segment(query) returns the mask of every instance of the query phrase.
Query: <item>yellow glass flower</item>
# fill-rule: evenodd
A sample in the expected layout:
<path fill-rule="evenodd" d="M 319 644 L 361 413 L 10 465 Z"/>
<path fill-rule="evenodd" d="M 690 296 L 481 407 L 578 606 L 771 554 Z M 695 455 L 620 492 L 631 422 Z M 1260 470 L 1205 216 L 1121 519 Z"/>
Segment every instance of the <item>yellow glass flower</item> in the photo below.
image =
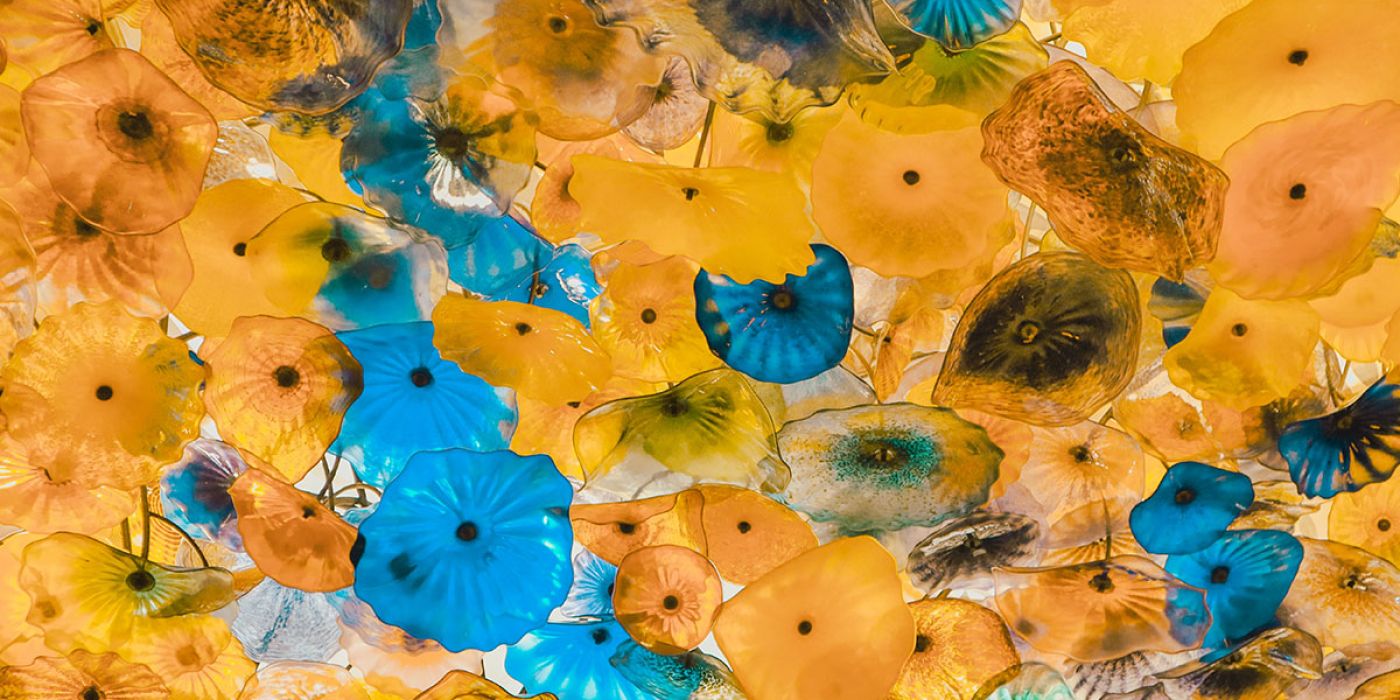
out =
<path fill-rule="evenodd" d="M 1295 579 L 1278 611 L 1279 620 L 1284 624 L 1310 633 L 1324 645 L 1336 649 L 1377 642 L 1392 642 L 1400 637 L 1400 572 L 1397 566 L 1365 550 L 1339 542 L 1300 537 L 1305 553 Z"/>
<path fill-rule="evenodd" d="M 145 633 L 138 626 L 148 618 L 181 616 L 218 610 L 234 600 L 233 575 L 221 568 L 175 569 L 148 562 L 144 563 L 136 556 L 111 547 L 86 536 L 57 532 L 25 547 L 19 583 L 33 602 L 27 620 L 43 630 L 47 645 L 63 653 L 79 647 L 94 652 L 116 650 Z"/>
<path fill-rule="evenodd" d="M 141 664 L 127 662 L 114 653 L 93 654 L 82 650 L 75 650 L 66 657 L 43 657 L 26 666 L 11 666 L 0 669 L 0 697 L 31 700 L 67 700 L 71 698 L 111 700 L 164 700 L 172 696 L 161 677 L 151 669 Z"/>
<path fill-rule="evenodd" d="M 1144 79 L 1166 86 L 1181 70 L 1183 52 L 1206 37 L 1221 19 L 1247 5 L 1249 0 L 1186 0 L 1168 4 L 1145 0 L 1118 0 L 1079 7 L 1065 18 L 1061 33 L 1065 38 L 1082 44 L 1089 60 L 1112 71 L 1119 78 L 1126 81 Z"/>
<path fill-rule="evenodd" d="M 554 405 L 581 400 L 604 385 L 612 374 L 611 359 L 576 319 L 560 311 L 511 301 L 489 302 L 453 295 L 443 299 L 433 310 L 432 319 L 435 325 L 434 343 L 444 358 L 458 364 L 465 372 L 479 376 L 494 386 L 512 388 L 520 394 Z"/>
<path fill-rule="evenodd" d="M 726 602 L 715 625 L 715 638 L 743 687 L 753 700 L 775 700 L 779 698 L 842 698 L 848 700 L 877 700 L 886 698 L 916 646 L 916 625 L 902 597 L 903 591 L 893 557 L 872 538 L 860 537 L 839 540 L 809 551 L 767 573 Z"/>
<path fill-rule="evenodd" d="M 738 115 L 723 111 L 716 111 L 710 137 L 709 167 L 744 167 L 764 171 L 790 174 L 804 187 L 810 184 L 813 164 L 821 150 L 827 134 L 846 110 L 840 105 L 802 110 L 788 122 L 776 122 L 758 115 Z"/>
<path fill-rule="evenodd" d="M 764 405 L 743 376 L 726 368 L 701 373 L 663 392 L 647 396 L 620 399 L 594 409 L 576 422 L 573 443 L 591 489 L 630 494 L 649 484 L 661 489 L 667 483 L 682 488 L 697 482 L 720 482 L 773 492 L 786 485 L 790 474 L 777 455 L 773 423 Z"/>
<path fill-rule="evenodd" d="M 219 700 L 234 697 L 257 668 L 257 664 L 245 655 L 241 644 L 232 634 L 227 623 L 210 615 L 184 615 L 176 618 L 141 620 L 131 638 L 120 651 L 124 657 L 148 667 L 162 679 L 169 690 L 169 700 Z"/>
<path fill-rule="evenodd" d="M 955 599 L 926 599 L 909 604 L 916 628 L 914 653 L 905 664 L 898 681 L 889 696 L 889 700 L 931 700 L 937 698 L 969 698 L 984 682 L 1006 669 L 1021 662 L 1004 623 L 996 613 L 973 602 Z"/>
<path fill-rule="evenodd" d="M 1393 291 L 1400 287 L 1400 259 L 1378 257 L 1373 260 L 1369 270 L 1344 282 L 1334 295 L 1308 300 L 1321 319 L 1320 332 L 1323 340 L 1341 356 L 1355 362 L 1373 362 L 1379 360 L 1388 337 L 1387 325 L 1400 313 L 1400 296 Z"/>
<path fill-rule="evenodd" d="M 649 382 L 679 382 L 699 372 L 719 366 L 721 362 L 711 351 L 696 321 L 696 303 L 692 287 L 698 266 L 683 257 L 671 257 L 649 265 L 632 265 L 621 261 L 607 276 L 605 289 L 590 305 L 590 333 L 612 358 L 614 372 L 622 376 Z"/>
<path fill-rule="evenodd" d="M 274 465 L 279 475 L 295 484 L 316 464 L 339 433 L 344 414 L 363 388 L 362 367 L 343 344 L 326 328 L 301 318 L 247 317 L 236 318 L 227 338 L 204 357 L 206 374 L 204 400 L 223 440 Z"/>
<path fill-rule="evenodd" d="M 1164 362 L 1173 383 L 1187 390 L 1198 399 L 1216 401 L 1236 411 L 1258 406 L 1287 396 L 1302 383 L 1318 339 L 1319 321 L 1317 313 L 1303 301 L 1246 300 L 1224 288 L 1217 287 L 1211 293 L 1189 335 L 1167 352 Z"/>
<path fill-rule="evenodd" d="M 1181 72 L 1171 87 L 1184 146 L 1213 161 L 1256 126 L 1304 112 L 1344 104 L 1364 104 L 1395 97 L 1394 85 L 1400 84 L 1400 45 L 1391 40 L 1394 5 L 1390 0 L 1355 0 L 1341 13 L 1330 5 L 1309 0 L 1257 0 L 1221 20 L 1207 36 L 1184 53 Z"/>
<path fill-rule="evenodd" d="M 106 485 L 125 490 L 155 481 L 162 466 L 178 459 L 185 443 L 196 436 L 203 408 L 198 391 L 203 371 L 191 360 L 184 344 L 167 337 L 154 321 L 132 317 L 111 303 L 99 305 L 83 303 L 60 315 L 47 317 L 34 334 L 17 345 L 13 358 L 0 373 L 5 390 L 0 397 L 0 409 L 6 417 L 11 434 L 40 456 L 67 452 L 70 479 L 90 487 Z"/>
<path fill-rule="evenodd" d="M 43 460 L 24 444 L 5 434 L 0 437 L 0 524 L 18 527 L 33 533 L 65 531 L 93 534 L 122 521 L 136 509 L 137 501 L 132 492 L 105 486 L 88 488 L 71 480 L 71 451 L 63 450 Z"/>
<path fill-rule="evenodd" d="M 812 189 L 813 217 L 827 241 L 841 250 L 852 264 L 867 267 L 883 275 L 922 277 L 942 270 L 959 269 L 985 257 L 996 229 L 1006 214 L 1008 190 L 982 161 L 983 135 L 975 125 L 920 134 L 895 134 L 864 123 L 854 112 L 848 111 L 829 132 L 813 165 Z"/>
<path fill-rule="evenodd" d="M 573 158 L 574 173 L 567 190 L 582 208 L 581 229 L 595 233 L 608 244 L 639 240 L 661 255 L 682 255 L 695 261 L 711 273 L 728 275 L 741 284 L 760 279 L 780 284 L 787 274 L 800 274 L 815 260 L 808 242 L 815 230 L 806 213 L 806 198 L 790 176 L 741 168 L 696 169 L 618 161 L 583 154 Z M 648 202 L 647 207 L 617 206 L 619 201 Z"/>
<path fill-rule="evenodd" d="M 674 545 L 706 553 L 706 542 L 701 514 L 704 506 L 704 497 L 696 490 L 687 490 L 678 493 L 626 502 L 595 504 L 574 504 L 569 511 L 576 540 L 595 555 L 616 566 L 629 554 L 646 547 Z"/>
<path fill-rule="evenodd" d="M 1328 534 L 1330 539 L 1364 549 L 1400 567 L 1400 480 L 1391 479 L 1380 483 L 1372 484 L 1358 491 L 1340 493 L 1333 499 L 1328 520 Z"/>
<path fill-rule="evenodd" d="M 661 163 L 659 157 L 638 147 L 622 135 L 610 135 L 599 139 L 581 142 L 547 142 L 545 138 L 539 138 L 540 160 L 547 164 L 544 174 L 536 185 L 530 204 L 530 221 L 538 235 L 552 243 L 559 244 L 581 233 L 582 206 L 568 190 L 574 174 L 573 157 L 582 154 L 595 155 L 610 159 L 634 162 Z"/>
<path fill-rule="evenodd" d="M 705 484 L 695 488 L 704 498 L 702 521 L 709 559 L 724 579 L 742 585 L 747 585 L 778 566 L 817 546 L 817 539 L 809 525 L 796 512 L 772 498 L 752 490 L 717 484 Z"/>

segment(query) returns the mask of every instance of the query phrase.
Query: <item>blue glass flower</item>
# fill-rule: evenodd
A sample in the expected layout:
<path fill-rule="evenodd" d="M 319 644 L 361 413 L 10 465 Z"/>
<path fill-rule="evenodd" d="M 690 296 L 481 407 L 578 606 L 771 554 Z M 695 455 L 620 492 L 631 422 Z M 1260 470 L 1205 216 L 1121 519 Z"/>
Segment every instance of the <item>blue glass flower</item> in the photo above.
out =
<path fill-rule="evenodd" d="M 481 233 L 473 242 L 448 252 L 449 272 L 451 279 L 466 289 L 493 301 L 506 300 L 533 304 L 567 313 L 589 327 L 588 306 L 601 290 L 591 265 L 591 252 L 575 243 L 554 248 L 518 223 L 505 228 Z M 515 222 L 509 216 L 504 221 Z"/>
<path fill-rule="evenodd" d="M 411 96 L 427 99 L 437 98 L 442 89 L 442 71 L 437 62 L 440 51 L 437 42 L 437 34 L 443 20 L 437 0 L 416 0 L 414 7 L 406 28 L 402 50 L 395 56 L 381 65 L 375 76 L 372 88 L 391 99 L 402 99 Z"/>
<path fill-rule="evenodd" d="M 1303 556 L 1303 547 L 1297 539 L 1288 533 L 1274 530 L 1240 530 L 1227 532 L 1205 549 L 1193 553 L 1169 556 L 1165 565 L 1166 570 L 1189 585 L 1205 590 L 1207 606 L 1212 616 L 1212 624 L 1203 644 L 1209 648 L 1228 646 L 1271 622 L 1277 609 L 1289 591 Z"/>
<path fill-rule="evenodd" d="M 361 524 L 352 557 L 355 564 L 355 595 L 371 606 L 379 619 L 421 639 L 434 639 L 453 652 L 469 649 L 489 650 L 501 644 L 515 643 L 527 632 L 545 623 L 550 612 L 565 599 L 572 577 L 569 559 L 573 534 L 568 515 L 573 489 L 547 456 L 522 456 L 506 451 L 479 453 L 461 449 L 418 453 L 386 489 L 376 511 Z"/>
<path fill-rule="evenodd" d="M 380 326 L 342 333 L 338 336 L 364 368 L 364 391 L 346 413 L 339 436 L 330 451 L 351 460 L 359 480 L 382 488 L 392 480 L 411 456 L 420 451 L 454 448 L 464 448 L 482 451 L 506 449 L 513 434 L 516 420 L 513 392 L 491 386 L 478 377 L 463 372 L 457 364 L 444 360 L 433 344 L 432 322 Z"/>
<path fill-rule="evenodd" d="M 728 277 L 700 271 L 695 279 L 696 317 L 712 351 L 733 368 L 763 382 L 790 383 L 808 379 L 839 364 L 847 352 L 853 323 L 853 284 L 849 267 L 843 256 L 831 246 L 812 245 L 816 259 L 803 276 L 788 275 L 781 285 L 758 280 L 742 285 Z"/>
<path fill-rule="evenodd" d="M 192 535 L 217 542 L 236 551 L 242 551 L 242 541 L 237 528 L 237 515 L 228 491 L 234 480 L 248 468 L 237 449 L 216 440 L 198 439 L 188 444 L 180 461 L 165 468 L 162 478 L 161 497 L 165 515 Z"/>
<path fill-rule="evenodd" d="M 1007 31 L 1019 18 L 1022 0 L 895 0 L 891 6 L 915 32 L 933 39 L 949 49 L 962 50 Z"/>
<path fill-rule="evenodd" d="M 1147 306 L 1150 313 L 1160 321 L 1163 327 L 1162 334 L 1164 342 L 1169 349 L 1183 340 L 1189 333 L 1205 303 L 1209 290 L 1190 280 L 1179 283 L 1160 277 L 1153 284 Z"/>
<path fill-rule="evenodd" d="M 507 674 L 523 684 L 528 693 L 550 692 L 558 696 L 559 700 L 646 700 L 649 696 L 631 683 L 612 666 L 611 659 L 622 643 L 630 639 L 619 623 L 610 620 L 590 623 L 555 623 L 546 625 L 526 635 L 506 652 L 505 665 Z"/>
<path fill-rule="evenodd" d="M 481 226 L 481 219 L 507 215 L 513 196 L 527 184 L 535 160 L 534 131 L 525 114 L 510 99 L 489 91 L 485 82 L 475 77 L 457 77 L 436 100 L 368 98 L 358 103 L 358 117 L 342 144 L 341 168 L 347 180 L 358 184 L 367 202 L 396 219 L 440 237 L 449 249 L 467 243 Z"/>
<path fill-rule="evenodd" d="M 613 613 L 612 597 L 614 592 L 617 567 L 584 549 L 580 548 L 573 560 L 573 584 L 567 598 L 559 610 L 560 614 L 570 618 L 598 618 L 611 617 Z"/>
<path fill-rule="evenodd" d="M 688 700 L 692 698 L 738 698 L 744 695 L 730 669 L 717 659 L 697 651 L 692 651 L 676 656 L 667 656 L 654 653 L 629 640 L 620 645 L 610 661 L 622 676 L 653 698 L 660 700 Z"/>
<path fill-rule="evenodd" d="M 576 244 L 569 244 L 554 249 L 551 255 L 544 258 L 543 265 L 520 282 L 509 298 L 564 312 L 579 320 L 587 329 L 590 325 L 589 305 L 602 289 L 593 271 L 590 251 Z"/>
<path fill-rule="evenodd" d="M 1331 414 L 1290 424 L 1279 438 L 1279 451 L 1288 463 L 1290 475 L 1299 492 L 1308 496 L 1330 498 L 1339 493 L 1356 491 L 1368 484 L 1387 480 L 1393 475 L 1400 460 L 1400 384 L 1391 383 L 1383 376 L 1351 404 Z"/>
<path fill-rule="evenodd" d="M 1160 554 L 1180 554 L 1198 551 L 1208 546 L 1223 534 L 1232 521 L 1254 502 L 1253 484 L 1247 476 L 1196 462 L 1183 462 L 1170 467 L 1151 496 L 1134 507 L 1130 516 L 1130 525 L 1134 538 L 1149 552 Z"/>

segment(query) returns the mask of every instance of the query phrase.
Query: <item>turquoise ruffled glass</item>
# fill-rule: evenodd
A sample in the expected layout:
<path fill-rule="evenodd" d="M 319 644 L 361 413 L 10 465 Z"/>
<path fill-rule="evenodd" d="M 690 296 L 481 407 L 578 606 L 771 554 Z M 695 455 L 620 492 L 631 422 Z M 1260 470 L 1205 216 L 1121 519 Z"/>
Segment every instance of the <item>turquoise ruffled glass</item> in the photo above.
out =
<path fill-rule="evenodd" d="M 221 544 L 236 551 L 242 551 L 242 540 L 237 528 L 237 514 L 228 491 L 236 478 L 247 469 L 246 463 L 235 448 L 217 440 L 199 439 L 187 445 L 180 461 L 166 467 L 161 479 L 161 497 L 165 515 L 191 535 Z"/>
<path fill-rule="evenodd" d="M 444 360 L 433 344 L 433 323 L 386 325 L 337 335 L 363 367 L 364 391 L 346 413 L 339 436 L 329 451 L 350 460 L 360 481 L 382 488 L 393 480 L 411 456 L 421 451 L 460 448 L 482 451 L 506 449 L 514 432 L 516 417 L 513 391 L 492 386 L 480 378 L 462 371 L 457 364 Z"/>
<path fill-rule="evenodd" d="M 1203 644 L 1206 648 L 1218 649 L 1241 641 L 1250 634 L 1272 623 L 1277 609 L 1288 593 L 1303 557 L 1303 546 L 1290 534 L 1274 530 L 1237 530 L 1226 533 L 1209 546 L 1197 552 L 1167 557 L 1164 569 L 1186 583 L 1205 591 L 1212 622 Z"/>
<path fill-rule="evenodd" d="M 692 651 L 676 656 L 667 656 L 654 653 L 629 640 L 623 643 L 612 657 L 611 662 L 621 675 L 652 698 L 659 700 L 689 700 L 693 698 L 736 698 L 744 696 L 731 672 L 720 660 L 697 651 Z"/>
<path fill-rule="evenodd" d="M 506 651 L 505 668 L 508 674 L 523 685 L 528 693 L 553 693 L 561 700 L 648 700 L 649 696 L 626 679 L 611 662 L 622 643 L 630 641 L 626 631 L 615 621 L 607 620 L 590 623 L 551 623 L 531 632 Z"/>
<path fill-rule="evenodd" d="M 564 601 L 572 580 L 570 561 L 572 530 L 568 515 L 573 489 L 547 456 L 520 456 L 508 451 L 484 452 L 445 450 L 416 454 L 384 492 L 376 511 L 363 522 L 351 558 L 355 565 L 355 595 L 370 606 L 379 619 L 421 639 L 433 639 L 450 651 L 485 650 L 519 641 L 524 634 L 545 624 L 551 611 Z"/>
<path fill-rule="evenodd" d="M 948 49 L 964 50 L 990 38 L 1006 32 L 1019 18 L 1022 0 L 897 0 L 890 4 L 912 30 L 938 42 Z"/>
<path fill-rule="evenodd" d="M 712 351 L 734 369 L 762 382 L 791 383 L 809 379 L 839 364 L 846 354 L 852 330 L 854 309 L 852 280 L 848 262 L 835 248 L 821 244 L 811 246 L 816 259 L 803 275 L 788 275 L 781 285 L 759 280 L 743 285 L 726 276 L 699 271 L 694 283 L 697 321 Z"/>
<path fill-rule="evenodd" d="M 1400 462 L 1400 387 L 1381 378 L 1351 404 L 1331 414 L 1290 424 L 1279 439 L 1278 450 L 1289 465 L 1290 476 L 1302 495 L 1330 498 L 1342 492 L 1354 492 L 1369 484 L 1389 480 Z"/>
<path fill-rule="evenodd" d="M 1183 462 L 1170 467 L 1151 496 L 1133 508 L 1130 517 L 1130 525 L 1135 539 L 1149 552 L 1156 554 L 1183 554 L 1201 550 L 1216 541 L 1236 518 L 1252 504 L 1254 499 L 1253 484 L 1247 476 L 1196 462 Z"/>

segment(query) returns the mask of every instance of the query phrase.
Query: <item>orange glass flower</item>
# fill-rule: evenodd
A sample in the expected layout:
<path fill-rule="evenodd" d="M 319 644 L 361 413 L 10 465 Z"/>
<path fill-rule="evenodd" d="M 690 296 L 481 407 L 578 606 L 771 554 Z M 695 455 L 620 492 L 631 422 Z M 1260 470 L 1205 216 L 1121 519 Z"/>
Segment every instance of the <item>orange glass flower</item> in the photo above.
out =
<path fill-rule="evenodd" d="M 26 133 L 34 159 L 45 169 L 57 194 L 85 220 L 104 229 L 121 233 L 149 233 L 164 229 L 189 213 L 200 191 L 204 171 L 218 135 L 213 117 L 138 52 L 111 48 L 43 76 L 23 91 L 22 110 Z"/>
<path fill-rule="evenodd" d="M 985 682 L 1004 670 L 1021 662 L 1004 623 L 996 613 L 973 602 L 955 599 L 925 599 L 908 605 L 916 626 L 914 653 L 905 664 L 898 681 L 889 696 L 890 700 L 928 700 L 932 698 L 963 698 L 971 696 Z"/>
<path fill-rule="evenodd" d="M 1340 493 L 1332 499 L 1327 531 L 1330 539 L 1340 543 L 1362 548 L 1400 567 L 1400 480 L 1391 479 L 1380 483 L 1372 484 L 1358 491 Z"/>
<path fill-rule="evenodd" d="M 955 331 L 933 394 L 934 404 L 974 408 L 1035 424 L 1055 426 L 1077 423 L 1124 390 L 1131 379 L 1137 357 L 1141 319 L 1137 289 L 1128 273 L 1105 269 L 1076 253 L 1058 252 L 1029 256 L 996 275 L 971 301 Z"/>
<path fill-rule="evenodd" d="M 560 311 L 512 301 L 481 301 L 454 295 L 445 298 L 434 308 L 432 318 L 435 325 L 434 343 L 444 358 L 458 364 L 465 372 L 479 376 L 495 386 L 512 388 L 520 394 L 556 405 L 581 400 L 604 385 L 612 373 L 611 360 L 576 319 Z"/>
<path fill-rule="evenodd" d="M 10 434 L 43 458 L 64 453 L 69 477 L 88 487 L 107 485 L 126 491 L 157 480 L 161 466 L 178 460 L 185 443 L 196 436 L 203 408 L 198 392 L 202 372 L 191 359 L 184 344 L 167 337 L 154 321 L 132 317 L 111 303 L 99 305 L 85 303 L 43 321 L 36 333 L 18 344 L 12 359 L 0 373 L 5 390 L 0 397 L 0 409 L 8 420 Z"/>
<path fill-rule="evenodd" d="M 1228 183 L 1225 173 L 1208 162 L 1151 134 L 1126 113 L 1117 110 L 1084 70 L 1072 61 L 1061 61 L 1019 83 L 1006 104 L 990 115 L 981 128 L 986 141 L 982 157 L 1003 182 L 1029 197 L 1046 211 L 1058 236 L 1104 266 L 1124 268 L 1180 280 L 1186 270 L 1212 259 L 1220 233 Z"/>
<path fill-rule="evenodd" d="M 220 700 L 234 696 L 257 668 L 257 664 L 245 655 L 241 643 L 234 638 L 227 622 L 211 615 L 185 615 L 176 618 L 143 620 L 130 640 L 120 651 L 124 657 L 141 664 L 155 672 L 167 686 L 170 700 Z"/>
<path fill-rule="evenodd" d="M 699 372 L 719 366 L 721 362 L 712 352 L 696 320 L 696 304 L 693 287 L 698 266 L 684 258 L 677 256 L 647 265 L 632 265 L 621 261 L 607 276 L 605 289 L 590 304 L 590 333 L 612 358 L 614 371 L 619 375 L 649 382 L 679 382 Z"/>
<path fill-rule="evenodd" d="M 672 655 L 684 653 L 698 646 L 708 635 L 722 600 L 721 581 L 714 567 L 704 556 L 689 548 L 672 545 L 660 545 L 633 550 L 618 565 L 613 602 L 614 613 L 619 623 L 642 646 L 661 654 Z"/>
<path fill-rule="evenodd" d="M 867 124 L 849 110 L 827 134 L 813 164 L 811 192 L 812 214 L 825 239 L 847 256 L 850 262 L 889 276 L 923 277 L 939 271 L 962 268 L 986 255 L 998 225 L 1006 215 L 1008 190 L 980 159 L 984 139 L 974 124 L 916 134 L 896 134 Z"/>
<path fill-rule="evenodd" d="M 1400 568 L 1390 562 L 1360 548 L 1338 542 L 1300 537 L 1305 553 L 1296 577 L 1277 613 L 1281 622 L 1309 633 L 1325 646 L 1340 649 L 1351 646 L 1400 639 Z"/>
<path fill-rule="evenodd" d="M 1308 112 L 1256 128 L 1226 151 L 1220 163 L 1232 182 L 1225 203 L 1224 231 L 1210 272 L 1220 284 L 1247 298 L 1281 299 L 1319 295 L 1335 291 L 1370 245 L 1383 211 L 1400 193 L 1400 102 L 1384 101 L 1365 106 L 1345 105 L 1322 111 Z"/>
<path fill-rule="evenodd" d="M 1085 506 L 1107 503 L 1133 505 L 1143 498 L 1144 462 L 1142 451 L 1128 434 L 1091 422 L 1085 422 L 1056 429 L 1032 428 L 1034 437 L 1030 447 L 1029 458 L 1021 470 L 1019 479 L 1008 486 L 1005 501 L 1015 504 L 1007 509 L 1043 518 L 1048 523 Z"/>
<path fill-rule="evenodd" d="M 61 66 L 80 60 L 105 49 L 113 48 L 120 35 L 119 29 L 109 22 L 137 5 L 137 0 L 16 0 L 7 4 L 0 16 L 0 36 L 4 36 L 9 61 L 37 75 L 48 73 Z"/>
<path fill-rule="evenodd" d="M 716 639 L 748 696 L 754 700 L 774 700 L 791 697 L 878 700 L 886 698 L 916 646 L 916 626 L 903 597 L 895 560 L 876 541 L 866 536 L 839 540 L 807 552 L 767 573 L 726 602 L 715 625 Z"/>
<path fill-rule="evenodd" d="M 817 546 L 817 539 L 809 525 L 794 511 L 769 497 L 752 490 L 722 484 L 705 484 L 695 488 L 704 498 L 702 522 L 709 558 L 723 578 L 736 584 L 747 585 L 778 566 Z"/>
<path fill-rule="evenodd" d="M 75 650 L 66 657 L 43 657 L 26 666 L 12 666 L 0 668 L 0 697 L 33 700 L 58 700 L 99 698 L 103 700 L 163 700 L 171 697 L 170 692 L 160 676 L 143 664 L 127 662 L 114 653 L 93 654 L 82 650 Z"/>
<path fill-rule="evenodd" d="M 362 366 L 328 329 L 303 319 L 260 316 L 235 319 L 227 338 L 206 358 L 205 403 L 224 440 L 274 465 L 280 475 L 292 484 L 298 481 L 315 465 L 338 435 L 345 412 L 363 389 Z"/>
<path fill-rule="evenodd" d="M 89 488 L 72 481 L 69 475 L 72 465 L 71 452 L 61 451 L 53 459 L 37 460 L 30 448 L 8 435 L 0 436 L 0 524 L 18 527 L 33 533 L 68 531 L 86 534 L 95 534 L 123 520 L 136 509 L 137 500 L 132 492 L 105 486 Z"/>
<path fill-rule="evenodd" d="M 694 489 L 679 493 L 627 502 L 595 504 L 574 504 L 569 510 L 576 540 L 595 555 L 616 566 L 630 553 L 645 547 L 672 545 L 691 549 L 704 554 L 707 550 L 702 514 L 704 497 Z"/>
<path fill-rule="evenodd" d="M 356 529 L 324 506 L 312 495 L 301 491 L 258 468 L 250 468 L 236 480 L 228 491 L 238 515 L 238 529 L 247 552 L 259 569 L 281 584 L 305 591 L 337 591 L 354 583 L 354 567 L 349 556 L 357 536 Z"/>

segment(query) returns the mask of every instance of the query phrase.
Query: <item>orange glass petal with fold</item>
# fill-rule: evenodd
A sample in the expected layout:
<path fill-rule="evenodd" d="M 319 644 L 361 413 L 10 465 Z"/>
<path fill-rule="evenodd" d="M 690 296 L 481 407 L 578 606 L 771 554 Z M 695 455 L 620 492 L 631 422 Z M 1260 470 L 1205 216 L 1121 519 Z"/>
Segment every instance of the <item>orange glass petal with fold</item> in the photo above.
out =
<path fill-rule="evenodd" d="M 914 652 L 905 665 L 898 682 L 890 694 L 889 700 L 930 700 L 936 698 L 970 698 L 984 682 L 1006 669 L 1019 663 L 1020 659 L 1004 623 L 995 612 L 970 601 L 948 598 L 921 600 L 908 605 L 917 627 Z"/>
<path fill-rule="evenodd" d="M 817 546 L 818 542 L 810 526 L 794 511 L 769 497 L 752 490 L 723 484 L 705 484 L 695 487 L 704 498 L 702 522 L 710 560 L 724 579 L 742 585 L 747 585 L 778 566 Z"/>
<path fill-rule="evenodd" d="M 697 490 L 687 490 L 679 493 L 626 502 L 595 504 L 574 504 L 569 510 L 576 540 L 594 554 L 608 562 L 617 565 L 630 553 L 644 547 L 674 545 L 688 548 L 704 554 L 707 550 L 702 514 L 705 499 Z"/>
<path fill-rule="evenodd" d="M 210 113 L 138 53 L 124 49 L 109 49 L 49 73 L 30 85 L 22 95 L 22 114 L 33 157 L 45 169 L 57 194 L 72 206 L 82 218 L 107 230 L 124 233 L 148 233 L 167 228 L 189 213 L 201 188 L 205 169 L 217 138 L 217 126 Z"/>
<path fill-rule="evenodd" d="M 590 333 L 612 358 L 614 371 L 620 375 L 648 382 L 680 382 L 697 373 L 723 364 L 712 352 L 696 320 L 696 304 L 692 286 L 698 266 L 683 257 L 675 256 L 649 265 L 633 265 L 622 262 L 608 274 L 605 289 L 590 304 Z"/>
<path fill-rule="evenodd" d="M 767 573 L 726 602 L 715 625 L 715 638 L 751 700 L 776 700 L 784 698 L 841 698 L 845 700 L 884 700 L 894 685 L 916 645 L 916 625 L 903 599 L 903 589 L 894 558 L 871 537 L 841 539 L 809 551 Z"/>
<path fill-rule="evenodd" d="M 722 600 L 721 581 L 712 564 L 702 555 L 686 547 L 671 545 L 638 548 L 626 556 L 618 566 L 613 603 L 615 618 L 635 641 L 648 649 L 664 655 L 680 654 L 695 648 L 707 637 Z"/>
<path fill-rule="evenodd" d="M 1391 479 L 1383 482 L 1369 485 L 1359 491 L 1340 493 L 1333 499 L 1328 520 L 1328 534 L 1330 539 L 1364 549 L 1385 559 L 1396 566 L 1400 566 L 1400 480 Z"/>
<path fill-rule="evenodd" d="M 813 217 L 827 241 L 841 250 L 852 264 L 870 268 L 883 275 L 922 277 L 942 270 L 959 269 L 985 257 L 993 235 L 1007 210 L 1008 190 L 982 161 L 983 136 L 975 126 L 907 135 L 884 131 L 863 121 L 849 109 L 827 133 L 813 164 L 811 195 Z"/>
<path fill-rule="evenodd" d="M 276 466 L 279 475 L 292 483 L 297 483 L 324 454 L 339 433 L 344 414 L 363 388 L 363 376 L 360 364 L 330 330 L 302 318 L 242 317 L 234 321 L 228 337 L 206 356 L 205 403 L 224 440 Z"/>
<path fill-rule="evenodd" d="M 75 650 L 66 657 L 47 656 L 36 659 L 28 665 L 0 668 L 0 698 L 35 700 L 58 700 L 98 698 L 105 700 L 165 700 L 172 697 L 161 677 L 144 665 L 127 661 L 114 653 L 93 654 L 82 650 Z"/>
<path fill-rule="evenodd" d="M 1210 268 L 1215 281 L 1246 298 L 1276 299 L 1312 296 L 1334 292 L 1372 241 L 1384 209 L 1400 195 L 1400 102 L 1384 101 L 1365 106 L 1345 105 L 1322 111 L 1308 112 L 1258 127 L 1227 150 L 1220 163 L 1232 182 L 1226 199 L 1224 227 L 1216 257 Z"/>
<path fill-rule="evenodd" d="M 136 510 L 137 500 L 133 492 L 105 486 L 89 488 L 72 481 L 67 473 L 72 463 L 61 452 L 58 459 L 36 460 L 28 447 L 4 434 L 0 439 L 0 524 L 18 527 L 33 533 L 64 531 L 94 534 L 121 521 Z"/>
<path fill-rule="evenodd" d="M 355 528 L 324 506 L 311 494 L 303 492 L 257 468 L 250 468 L 235 481 L 229 492 L 238 515 L 238 529 L 248 553 L 260 570 L 283 585 L 305 591 L 318 592 L 336 591 L 351 585 L 354 579 L 354 567 L 350 560 L 350 552 L 357 535 Z"/>
<path fill-rule="evenodd" d="M 481 301 L 455 295 L 443 298 L 433 310 L 432 319 L 435 325 L 434 344 L 445 358 L 458 364 L 465 372 L 479 376 L 495 386 L 512 388 L 521 394 L 552 404 L 581 400 L 604 385 L 612 373 L 611 359 L 576 319 L 560 311 L 512 301 Z"/>

